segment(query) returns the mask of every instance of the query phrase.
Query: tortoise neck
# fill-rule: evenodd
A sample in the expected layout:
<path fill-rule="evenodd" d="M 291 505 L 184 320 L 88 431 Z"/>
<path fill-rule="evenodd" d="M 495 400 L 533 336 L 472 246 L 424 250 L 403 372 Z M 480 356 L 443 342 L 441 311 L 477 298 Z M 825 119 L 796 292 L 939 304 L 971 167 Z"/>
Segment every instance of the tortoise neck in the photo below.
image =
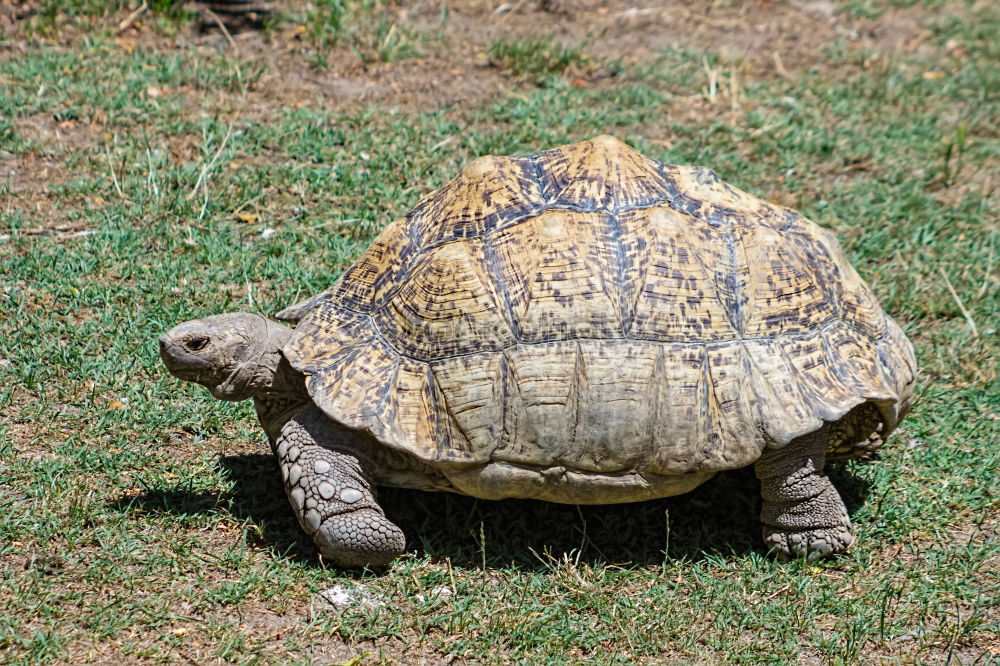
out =
<path fill-rule="evenodd" d="M 250 385 L 258 418 L 273 447 L 284 424 L 309 401 L 305 375 L 293 368 L 280 349 L 290 336 L 284 333 L 289 330 L 279 326 L 278 338 L 279 346 L 274 346 L 260 357 Z"/>
<path fill-rule="evenodd" d="M 232 401 L 242 401 L 250 398 L 259 399 L 297 397 L 306 400 L 304 377 L 292 368 L 283 354 L 283 348 L 291 340 L 292 330 L 272 321 L 252 315 L 231 325 L 236 333 L 224 359 L 225 367 L 219 371 L 222 376 L 204 384 L 216 398 Z"/>
<path fill-rule="evenodd" d="M 305 376 L 293 368 L 280 349 L 276 348 L 264 354 L 258 359 L 248 386 L 252 397 L 258 400 L 272 401 L 289 400 L 297 400 L 301 402 L 308 400 L 308 395 L 305 384 Z"/>

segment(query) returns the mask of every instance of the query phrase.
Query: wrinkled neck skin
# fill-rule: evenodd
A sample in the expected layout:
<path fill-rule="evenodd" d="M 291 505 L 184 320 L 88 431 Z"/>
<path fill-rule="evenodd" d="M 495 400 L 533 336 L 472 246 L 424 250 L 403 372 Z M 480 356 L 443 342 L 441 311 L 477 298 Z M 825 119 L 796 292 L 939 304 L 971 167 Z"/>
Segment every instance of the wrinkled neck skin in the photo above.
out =
<path fill-rule="evenodd" d="M 268 335 L 257 350 L 250 349 L 245 359 L 218 386 L 208 388 L 215 397 L 225 400 L 241 400 L 251 397 L 260 423 L 273 449 L 284 424 L 308 402 L 304 375 L 293 368 L 280 350 L 291 335 L 288 328 L 268 322 Z"/>
<path fill-rule="evenodd" d="M 215 397 L 225 400 L 238 401 L 251 397 L 257 399 L 284 398 L 299 397 L 305 400 L 304 377 L 290 366 L 278 347 L 269 345 L 269 349 L 260 351 L 255 355 L 248 355 L 247 359 L 238 364 L 230 374 L 219 384 L 209 389 Z"/>
<path fill-rule="evenodd" d="M 251 350 L 246 359 L 221 383 L 211 391 L 217 397 L 223 399 L 244 399 L 248 396 L 253 398 L 257 416 L 273 448 L 284 424 L 308 402 L 304 375 L 293 368 L 281 351 L 291 335 L 291 331 L 283 326 L 268 322 L 266 338 L 261 342 L 258 350 Z"/>
<path fill-rule="evenodd" d="M 305 388 L 305 376 L 293 369 L 285 357 L 279 354 L 273 371 L 267 376 L 271 378 L 270 391 L 252 395 L 258 419 L 266 434 L 273 450 L 282 428 L 290 419 L 308 403 L 308 395 Z"/>

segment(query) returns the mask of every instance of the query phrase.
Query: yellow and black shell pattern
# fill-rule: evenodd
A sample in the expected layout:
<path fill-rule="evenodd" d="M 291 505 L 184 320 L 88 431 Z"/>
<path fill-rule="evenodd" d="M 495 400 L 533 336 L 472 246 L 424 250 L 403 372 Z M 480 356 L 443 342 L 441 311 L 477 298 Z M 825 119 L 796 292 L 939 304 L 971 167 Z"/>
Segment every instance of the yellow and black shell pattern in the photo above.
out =
<path fill-rule="evenodd" d="M 720 181 L 709 169 L 664 164 L 644 156 L 613 137 L 602 137 L 525 156 L 480 158 L 382 232 L 356 264 L 309 305 L 285 354 L 306 377 L 311 398 L 329 417 L 442 470 L 487 469 L 556 470 L 564 485 L 591 475 L 601 483 L 626 473 L 645 479 L 741 467 L 754 462 L 765 447 L 779 446 L 849 414 L 875 414 L 864 427 L 841 429 L 853 440 L 835 443 L 844 451 L 878 431 L 884 438 L 911 402 L 916 367 L 911 344 L 847 261 L 833 236 L 794 211 L 761 200 Z"/>

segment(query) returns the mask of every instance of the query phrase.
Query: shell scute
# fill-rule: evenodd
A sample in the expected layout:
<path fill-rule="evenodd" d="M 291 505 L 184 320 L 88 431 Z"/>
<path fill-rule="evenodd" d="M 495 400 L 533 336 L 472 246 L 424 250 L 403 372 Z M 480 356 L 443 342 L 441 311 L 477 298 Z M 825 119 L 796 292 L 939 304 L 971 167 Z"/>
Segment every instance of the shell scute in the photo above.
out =
<path fill-rule="evenodd" d="M 774 206 L 727 183 L 721 181 L 713 171 L 702 167 L 674 165 L 663 165 L 661 171 L 673 194 L 671 201 L 676 208 L 705 221 L 718 224 L 735 221 L 776 218 L 778 214 Z"/>
<path fill-rule="evenodd" d="M 778 342 L 771 340 L 744 340 L 742 344 L 747 388 L 755 398 L 752 402 L 753 420 L 761 431 L 767 433 L 772 441 L 780 445 L 785 445 L 794 439 L 817 429 L 822 425 L 822 417 L 817 414 L 803 392 L 796 369 Z"/>
<path fill-rule="evenodd" d="M 747 380 L 742 346 L 738 340 L 723 344 L 706 346 L 706 358 L 701 380 L 706 385 L 708 403 L 706 409 L 708 413 L 706 442 L 701 451 L 701 458 L 695 468 L 703 470 L 718 469 L 729 469 L 742 466 L 757 459 L 767 444 L 752 409 L 752 401 L 748 399 L 745 384 Z"/>
<path fill-rule="evenodd" d="M 459 428 L 448 408 L 447 399 L 440 386 L 430 365 L 408 359 L 403 359 L 394 385 L 390 385 L 387 391 L 397 415 L 394 423 L 396 430 L 384 437 L 384 441 L 411 454 L 426 463 L 442 465 L 468 463 L 474 459 L 474 449 Z"/>
<path fill-rule="evenodd" d="M 746 226 L 743 241 L 752 275 L 748 285 L 747 309 L 744 332 L 746 337 L 752 338 L 804 333 L 819 328 L 839 316 L 838 306 L 826 275 L 820 275 L 824 259 L 808 244 L 789 239 L 787 235 L 763 225 Z"/>
<path fill-rule="evenodd" d="M 394 384 L 400 361 L 399 356 L 388 346 L 376 339 L 368 344 L 355 346 L 344 351 L 341 358 L 332 359 L 319 370 L 308 376 L 308 389 L 316 404 L 327 414 L 337 414 L 337 420 L 351 428 L 368 430 L 377 437 L 385 437 L 392 428 L 392 419 L 386 417 L 386 408 L 390 406 L 386 387 Z"/>
<path fill-rule="evenodd" d="M 886 333 L 885 317 L 871 290 L 847 259 L 839 243 L 831 233 L 809 222 L 804 220 L 802 226 L 807 224 L 813 228 L 814 235 L 798 234 L 789 234 L 800 244 L 812 243 L 817 249 L 818 257 L 814 264 L 821 270 L 816 279 L 827 285 L 831 292 L 830 299 L 839 305 L 840 318 L 873 339 L 881 339 Z"/>
<path fill-rule="evenodd" d="M 864 400 L 863 396 L 851 390 L 852 379 L 845 376 L 845 368 L 835 360 L 830 358 L 831 345 L 825 334 L 826 330 L 819 330 L 804 336 L 787 336 L 776 339 L 793 371 L 806 402 L 811 406 L 814 414 L 826 421 L 833 421 Z M 828 327 L 843 326 L 838 321 Z"/>
<path fill-rule="evenodd" d="M 737 338 L 738 333 L 720 296 L 716 268 L 721 265 L 726 249 L 713 242 L 704 224 L 669 207 L 659 206 L 645 210 L 629 211 L 618 215 L 625 261 L 624 282 L 628 287 L 628 336 L 637 339 L 665 341 L 705 341 Z"/>
<path fill-rule="evenodd" d="M 604 135 L 591 140 L 538 153 L 534 160 L 540 177 L 542 195 L 550 205 L 588 210 L 602 209 L 615 211 L 619 209 L 649 206 L 670 196 L 671 191 L 659 171 L 657 163 L 641 154 L 617 139 Z"/>
<path fill-rule="evenodd" d="M 498 275 L 508 295 L 514 327 L 521 342 L 529 343 L 568 338 L 607 338 L 622 337 L 622 327 L 620 307 L 621 299 L 614 241 L 608 231 L 608 215 L 600 212 L 586 213 L 561 210 L 551 210 L 495 234 L 489 241 L 496 259 Z"/>
<path fill-rule="evenodd" d="M 871 341 L 868 336 L 841 322 L 837 322 L 823 331 L 822 336 L 827 347 L 827 355 L 828 363 L 835 368 L 838 375 L 851 392 L 873 401 L 893 400 L 896 396 L 894 388 L 888 385 L 880 367 L 877 353 L 873 353 Z"/>
<path fill-rule="evenodd" d="M 432 365 L 433 374 L 447 407 L 447 411 L 468 444 L 468 458 L 485 459 L 486 453 L 490 451 L 500 439 L 502 426 L 504 381 L 502 353 L 479 353 L 445 359 Z"/>
<path fill-rule="evenodd" d="M 404 218 L 389 224 L 376 238 L 362 256 L 327 292 L 329 301 L 343 307 L 362 312 L 369 312 L 391 292 L 395 290 L 400 280 L 408 270 L 411 261 L 418 251 L 418 246 L 409 233 L 408 224 Z"/>
<path fill-rule="evenodd" d="M 420 247 L 455 239 L 479 237 L 502 225 L 507 225 L 540 209 L 544 202 L 539 183 L 535 180 L 533 165 L 524 158 L 486 156 L 473 161 L 454 179 L 439 190 L 422 199 L 407 216 L 411 231 Z"/>
<path fill-rule="evenodd" d="M 487 270 L 482 240 L 470 239 L 445 244 L 423 252 L 391 298 L 372 315 L 375 324 L 392 346 L 402 354 L 426 361 L 449 356 L 487 350 L 502 350 L 515 342 L 501 297 Z"/>
<path fill-rule="evenodd" d="M 296 334 L 284 351 L 286 356 L 295 368 L 312 376 L 323 371 L 331 366 L 343 362 L 345 354 L 350 354 L 375 340 L 376 334 L 368 316 L 341 307 L 325 295 L 296 328 Z"/>
<path fill-rule="evenodd" d="M 653 359 L 638 354 L 641 343 L 631 345 L 601 340 L 553 342 L 512 348 L 505 355 L 508 369 L 505 384 L 507 403 L 503 429 L 498 445 L 489 455 L 492 460 L 523 465 L 564 467 L 595 472 L 618 472 L 636 465 L 650 451 L 646 384 L 649 374 L 619 372 L 623 358 L 652 369 Z"/>
<path fill-rule="evenodd" d="M 890 405 L 883 405 L 882 410 L 891 409 L 891 413 L 886 417 L 896 422 L 908 412 L 912 403 L 917 370 L 913 347 L 897 323 L 890 317 L 885 315 L 887 334 L 877 345 L 880 364 L 887 383 L 901 400 Z"/>

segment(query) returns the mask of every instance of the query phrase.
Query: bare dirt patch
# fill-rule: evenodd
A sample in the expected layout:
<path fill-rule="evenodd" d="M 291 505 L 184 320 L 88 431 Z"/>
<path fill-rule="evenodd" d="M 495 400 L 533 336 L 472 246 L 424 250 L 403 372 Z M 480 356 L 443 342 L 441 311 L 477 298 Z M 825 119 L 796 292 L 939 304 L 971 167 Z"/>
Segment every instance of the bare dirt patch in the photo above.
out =
<path fill-rule="evenodd" d="M 296 68 L 290 73 L 279 66 L 264 76 L 260 84 L 262 101 L 279 104 L 292 100 L 299 104 L 311 103 L 338 108 L 384 102 L 410 110 L 429 110 L 443 106 L 460 105 L 469 106 L 498 95 L 505 89 L 506 80 L 494 70 L 480 65 L 438 58 L 374 64 L 366 68 L 348 67 L 338 73 Z"/>
<path fill-rule="evenodd" d="M 887 50 L 916 48 L 929 14 L 910 10 L 891 10 L 877 20 L 862 20 L 846 15 L 835 3 L 819 0 L 788 2 L 757 1 L 720 3 L 661 2 L 644 6 L 630 2 L 553 1 L 536 3 L 459 3 L 450 9 L 447 26 L 450 47 L 458 53 L 476 52 L 495 40 L 543 34 L 553 36 L 570 45 L 582 44 L 592 57 L 645 62 L 667 49 L 678 48 L 717 54 L 728 60 L 744 59 L 766 72 L 781 73 L 824 64 L 829 43 L 842 39 L 866 47 Z M 426 30 L 433 29 L 435 16 L 430 5 L 418 4 L 422 11 L 408 10 L 400 14 Z"/>
<path fill-rule="evenodd" d="M 83 196 L 71 197 L 54 191 L 55 186 L 87 177 L 87 172 L 66 162 L 65 155 L 79 151 L 89 151 L 99 144 L 102 129 L 93 123 L 57 119 L 50 114 L 35 114 L 27 117 L 14 119 L 13 128 L 16 137 L 27 143 L 28 149 L 14 154 L 0 153 L 0 184 L 7 189 L 3 198 L 5 213 L 16 207 L 33 222 L 27 232 L 41 233 L 45 232 L 68 233 L 80 231 L 77 226 L 66 226 L 64 216 L 59 212 L 65 210 L 68 203 L 78 205 L 83 202 Z"/>
<path fill-rule="evenodd" d="M 439 2 L 411 2 L 392 5 L 390 17 L 411 34 L 418 55 L 389 62 L 365 62 L 345 43 L 323 52 L 308 40 L 300 26 L 286 22 L 273 32 L 249 31 L 233 35 L 200 30 L 196 23 L 175 36 L 160 34 L 140 22 L 116 40 L 122 49 L 190 50 L 235 52 L 242 65 L 239 75 L 247 86 L 246 98 L 227 90 L 162 90 L 155 94 L 180 95 L 192 114 L 239 113 L 249 120 L 267 121 L 281 108 L 313 106 L 329 109 L 361 108 L 376 103 L 410 112 L 450 107 L 468 109 L 507 96 L 514 82 L 490 62 L 488 50 L 495 42 L 535 36 L 553 37 L 598 62 L 651 63 L 666 49 L 679 48 L 719 56 L 715 71 L 706 64 L 706 76 L 735 77 L 745 80 L 786 76 L 803 69 L 827 67 L 829 45 L 839 42 L 884 53 L 906 52 L 928 47 L 928 24 L 940 14 L 914 9 L 894 9 L 873 20 L 857 19 L 826 0 L 731 2 L 693 5 L 678 0 L 643 6 L 621 1 L 606 3 L 577 0 L 507 3 L 467 0 L 449 3 L 444 15 Z M 34 149 L 0 160 L 11 201 L 41 227 L 59 227 L 65 196 L 57 204 L 51 186 L 85 175 L 68 167 L 59 155 L 84 149 L 97 160 L 108 128 L 101 118 L 62 121 L 46 113 L 16 119 L 14 131 Z M 21 2 L 4 17 L 14 38 L 3 57 L 18 57 L 35 39 L 18 33 L 33 3 Z M 308 5 L 292 1 L 281 7 L 291 17 Z M 687 111 L 700 117 L 706 112 L 693 101 Z M 585 75 L 573 80 L 582 85 L 596 84 Z M 80 25 L 66 27 L 70 38 Z M 113 21 L 117 16 L 94 20 Z"/>
<path fill-rule="evenodd" d="M 913 8 L 891 9 L 875 20 L 852 17 L 830 0 L 769 1 L 763 0 L 692 4 L 676 0 L 644 6 L 622 1 L 560 0 L 508 3 L 459 0 L 448 3 L 446 13 L 439 2 L 423 1 L 391 4 L 388 17 L 410 34 L 418 56 L 386 62 L 364 61 L 348 43 L 324 50 L 311 43 L 301 26 L 287 20 L 271 32 L 249 31 L 231 35 L 199 29 L 197 21 L 177 35 L 162 34 L 140 21 L 115 41 L 127 51 L 139 48 L 167 51 L 231 52 L 237 54 L 246 97 L 233 90 L 157 90 L 157 95 L 181 95 L 183 105 L 195 114 L 238 113 L 248 120 L 267 121 L 283 108 L 310 106 L 331 109 L 360 108 L 375 104 L 412 112 L 445 108 L 471 109 L 508 96 L 516 82 L 491 63 L 488 52 L 492 43 L 534 36 L 553 37 L 597 62 L 619 62 L 627 65 L 652 64 L 665 49 L 680 48 L 718 56 L 718 65 L 706 66 L 706 77 L 738 77 L 741 82 L 786 76 L 810 68 L 827 69 L 830 44 L 842 42 L 855 49 L 869 49 L 886 54 L 932 48 L 928 26 L 942 14 Z M 45 113 L 16 119 L 14 131 L 34 148 L 14 156 L 0 156 L 0 175 L 8 188 L 9 200 L 42 227 L 57 227 L 68 202 L 63 196 L 57 207 L 51 186 L 83 176 L 59 158 L 71 151 L 88 151 L 97 165 L 108 128 L 100 117 L 65 121 Z M 13 36 L 1 58 L 17 57 L 36 43 L 36 36 L 22 33 L 35 2 L 19 2 L 7 7 L 5 29 Z M 309 4 L 291 0 L 278 8 L 289 17 L 302 16 Z M 78 22 L 60 28 L 63 41 L 85 32 Z M 672 111 L 703 117 L 706 111 L 694 99 L 687 108 Z M 588 79 L 587 73 L 573 80 L 581 85 L 612 85 Z M 120 18 L 116 15 L 93 19 L 110 25 Z"/>

